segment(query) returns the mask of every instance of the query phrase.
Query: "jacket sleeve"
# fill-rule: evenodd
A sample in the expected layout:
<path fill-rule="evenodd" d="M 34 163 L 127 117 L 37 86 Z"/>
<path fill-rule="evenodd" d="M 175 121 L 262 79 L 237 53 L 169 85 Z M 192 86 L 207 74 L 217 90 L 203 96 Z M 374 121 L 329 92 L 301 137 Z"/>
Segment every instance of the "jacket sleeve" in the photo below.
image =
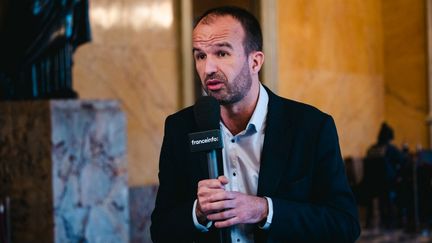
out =
<path fill-rule="evenodd" d="M 184 173 L 185 169 L 180 166 L 185 163 L 175 151 L 175 134 L 174 121 L 168 117 L 165 123 L 164 137 L 160 155 L 159 168 L 159 187 L 155 204 L 155 208 L 151 217 L 152 223 L 150 228 L 152 241 L 155 243 L 160 242 L 192 242 L 195 234 L 198 233 L 193 223 L 192 216 L 192 211 L 194 199 L 190 195 L 190 190 L 188 187 L 186 176 Z"/>
<path fill-rule="evenodd" d="M 272 223 L 267 236 L 278 242 L 354 242 L 360 234 L 356 204 L 346 179 L 344 167 L 340 151 L 337 134 L 333 119 L 326 114 L 320 127 L 315 149 L 311 147 L 310 152 L 315 153 L 311 175 L 309 179 L 311 184 L 311 199 L 306 202 L 291 201 L 286 199 L 272 198 L 274 213 Z"/>

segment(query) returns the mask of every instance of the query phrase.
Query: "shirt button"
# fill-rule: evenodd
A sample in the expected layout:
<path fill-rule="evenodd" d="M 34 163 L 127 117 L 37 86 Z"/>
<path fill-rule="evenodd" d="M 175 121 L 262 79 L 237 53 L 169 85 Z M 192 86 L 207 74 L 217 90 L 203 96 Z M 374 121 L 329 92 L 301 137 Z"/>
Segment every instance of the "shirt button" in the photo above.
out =
<path fill-rule="evenodd" d="M 235 139 L 234 138 L 230 140 L 232 141 L 230 142 L 235 143 Z"/>
<path fill-rule="evenodd" d="M 237 239 L 237 242 L 240 242 L 240 239 Z"/>
<path fill-rule="evenodd" d="M 236 173 L 234 171 L 233 176 L 236 176 Z"/>

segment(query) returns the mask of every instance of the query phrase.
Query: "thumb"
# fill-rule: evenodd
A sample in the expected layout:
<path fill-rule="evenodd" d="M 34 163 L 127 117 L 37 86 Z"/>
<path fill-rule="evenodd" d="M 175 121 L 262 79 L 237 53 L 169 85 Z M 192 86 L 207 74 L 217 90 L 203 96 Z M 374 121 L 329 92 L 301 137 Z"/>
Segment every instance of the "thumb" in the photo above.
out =
<path fill-rule="evenodd" d="M 222 184 L 223 185 L 225 185 L 229 183 L 229 181 L 227 177 L 223 176 L 219 176 L 218 179 Z"/>

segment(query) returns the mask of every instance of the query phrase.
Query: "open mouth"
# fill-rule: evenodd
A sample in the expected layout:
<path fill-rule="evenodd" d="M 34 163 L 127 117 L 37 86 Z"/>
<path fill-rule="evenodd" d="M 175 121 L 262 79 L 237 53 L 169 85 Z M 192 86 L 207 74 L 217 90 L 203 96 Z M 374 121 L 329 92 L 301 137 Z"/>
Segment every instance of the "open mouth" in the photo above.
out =
<path fill-rule="evenodd" d="M 206 83 L 207 88 L 211 91 L 215 91 L 219 90 L 223 87 L 224 83 L 224 82 L 217 80 L 208 80 Z"/>

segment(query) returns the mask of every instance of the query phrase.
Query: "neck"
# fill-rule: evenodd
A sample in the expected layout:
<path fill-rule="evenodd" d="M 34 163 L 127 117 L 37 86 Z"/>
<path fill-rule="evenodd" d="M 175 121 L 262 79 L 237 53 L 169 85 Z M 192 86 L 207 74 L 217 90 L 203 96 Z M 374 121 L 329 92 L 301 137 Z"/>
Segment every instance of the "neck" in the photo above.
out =
<path fill-rule="evenodd" d="M 226 105 L 221 106 L 221 115 L 222 121 L 231 133 L 231 134 L 235 135 L 246 129 L 246 127 L 254 111 L 258 101 L 259 93 L 259 81 L 253 83 L 251 89 L 247 96 L 246 96 L 240 101 L 234 104 Z"/>

